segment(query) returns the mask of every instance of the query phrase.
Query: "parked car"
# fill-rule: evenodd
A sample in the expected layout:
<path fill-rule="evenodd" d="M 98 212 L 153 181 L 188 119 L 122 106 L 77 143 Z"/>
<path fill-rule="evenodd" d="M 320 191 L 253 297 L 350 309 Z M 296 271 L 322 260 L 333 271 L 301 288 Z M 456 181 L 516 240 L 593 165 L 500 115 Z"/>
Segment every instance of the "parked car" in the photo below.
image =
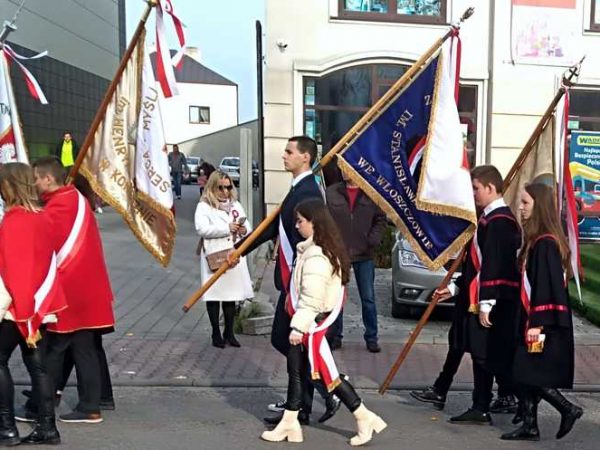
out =
<path fill-rule="evenodd" d="M 186 158 L 187 162 L 188 170 L 185 170 L 183 174 L 183 184 L 189 184 L 197 182 L 199 174 L 199 167 L 201 159 L 198 157 L 190 156 Z"/>
<path fill-rule="evenodd" d="M 400 318 L 416 315 L 428 306 L 433 293 L 445 276 L 453 260 L 448 261 L 445 268 L 435 271 L 431 271 L 423 264 L 411 247 L 409 243 L 401 234 L 397 232 L 395 244 L 392 249 L 392 283 L 391 312 L 393 317 Z M 439 303 L 438 307 L 447 309 L 455 306 L 452 298 L 443 302 Z M 460 273 L 453 274 L 452 281 L 456 280 Z"/>
<path fill-rule="evenodd" d="M 240 158 L 235 156 L 227 156 L 222 159 L 218 168 L 229 175 L 236 186 L 239 186 L 240 174 Z M 258 187 L 259 171 L 257 162 L 253 160 L 252 163 L 252 179 L 253 187 Z"/>

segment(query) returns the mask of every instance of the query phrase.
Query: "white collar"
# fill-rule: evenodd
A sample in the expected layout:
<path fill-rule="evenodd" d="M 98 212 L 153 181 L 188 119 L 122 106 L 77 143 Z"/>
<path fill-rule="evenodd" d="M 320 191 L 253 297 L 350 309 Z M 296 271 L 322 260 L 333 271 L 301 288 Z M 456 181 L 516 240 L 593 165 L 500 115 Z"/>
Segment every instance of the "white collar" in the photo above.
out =
<path fill-rule="evenodd" d="M 483 215 L 486 216 L 496 209 L 507 206 L 507 205 L 503 198 L 502 197 L 497 199 L 492 202 L 487 206 L 484 208 Z"/>
<path fill-rule="evenodd" d="M 301 173 L 292 180 L 292 187 L 294 187 L 303 179 L 311 175 L 312 173 L 311 169 Z"/>

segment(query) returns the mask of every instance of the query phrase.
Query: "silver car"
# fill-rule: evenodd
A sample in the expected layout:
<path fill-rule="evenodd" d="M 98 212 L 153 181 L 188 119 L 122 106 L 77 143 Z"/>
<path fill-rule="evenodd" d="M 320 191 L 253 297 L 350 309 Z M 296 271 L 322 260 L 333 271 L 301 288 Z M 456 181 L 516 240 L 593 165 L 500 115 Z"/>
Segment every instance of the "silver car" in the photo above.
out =
<path fill-rule="evenodd" d="M 222 158 L 219 168 L 222 171 L 228 174 L 231 179 L 236 186 L 239 186 L 240 172 L 239 174 L 240 166 L 240 159 L 241 158 L 237 157 L 230 156 Z"/>
<path fill-rule="evenodd" d="M 391 312 L 393 317 L 398 318 L 417 315 L 429 304 L 432 295 L 443 279 L 447 272 L 445 268 L 435 271 L 430 271 L 420 260 L 406 239 L 397 232 L 396 241 L 392 250 L 392 287 Z M 440 303 L 438 307 L 446 309 L 454 306 L 453 299 Z M 454 282 L 461 273 L 455 273 L 452 278 Z M 445 266 L 449 269 L 452 260 Z"/>
<path fill-rule="evenodd" d="M 184 184 L 190 184 L 193 182 L 197 182 L 199 174 L 200 157 L 188 156 L 186 159 L 187 164 L 187 168 L 183 174 L 183 180 Z"/>

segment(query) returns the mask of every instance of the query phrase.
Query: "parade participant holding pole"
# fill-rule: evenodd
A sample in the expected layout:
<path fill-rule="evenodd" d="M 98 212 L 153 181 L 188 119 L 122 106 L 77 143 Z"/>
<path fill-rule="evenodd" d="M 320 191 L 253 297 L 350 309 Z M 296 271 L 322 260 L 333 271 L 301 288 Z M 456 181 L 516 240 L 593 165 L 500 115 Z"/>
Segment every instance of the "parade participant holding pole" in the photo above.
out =
<path fill-rule="evenodd" d="M 495 166 L 485 165 L 474 168 L 471 173 L 475 203 L 481 212 L 476 232 L 470 245 L 463 274 L 466 295 L 461 297 L 464 301 L 457 304 L 458 325 L 454 329 L 453 337 L 459 348 L 464 346 L 465 350 L 471 354 L 473 365 L 474 386 L 472 407 L 462 414 L 451 418 L 450 423 L 491 424 L 489 412 L 494 375 L 506 389 L 511 383 L 510 371 L 515 347 L 514 330 L 518 305 L 519 277 L 516 261 L 516 255 L 521 243 L 521 232 L 516 219 L 502 197 L 503 179 Z"/>
<path fill-rule="evenodd" d="M 555 438 L 560 439 L 570 432 L 576 420 L 582 416 L 583 410 L 566 399 L 557 389 L 562 388 L 571 389 L 573 385 L 574 369 L 574 344 L 572 316 L 566 284 L 571 271 L 569 246 L 560 224 L 555 204 L 555 195 L 551 187 L 541 184 L 526 185 L 521 195 L 520 211 L 524 233 L 524 243 L 519 256 L 519 265 L 522 269 L 521 302 L 518 319 L 518 344 L 515 355 L 513 373 L 518 387 L 523 425 L 515 431 L 501 435 L 503 440 L 539 440 L 540 436 L 537 421 L 537 411 L 540 398 L 545 400 L 561 414 L 561 423 Z"/>
<path fill-rule="evenodd" d="M 298 416 L 302 403 L 303 375 L 309 366 L 314 380 L 320 380 L 330 392 L 334 392 L 354 415 L 357 421 L 358 432 L 349 442 L 354 446 L 362 445 L 371 440 L 373 432 L 381 432 L 387 425 L 381 418 L 367 409 L 350 383 L 339 374 L 325 337 L 328 328 L 336 319 L 342 307 L 345 293 L 344 286 L 349 280 L 350 263 L 339 232 L 325 205 L 320 200 L 306 200 L 296 207 L 296 228 L 305 240 L 297 245 L 297 256 L 291 277 L 289 292 L 286 302 L 286 310 L 291 318 L 288 334 L 289 349 L 287 357 L 288 375 L 288 386 L 286 407 L 282 419 L 274 430 L 264 432 L 261 437 L 265 440 L 276 442 L 287 440 L 291 442 L 302 442 L 303 438 Z"/>
<path fill-rule="evenodd" d="M 97 332 L 111 332 L 114 326 L 113 295 L 104 258 L 100 235 L 94 215 L 88 203 L 80 192 L 71 185 L 63 185 L 65 172 L 60 162 L 55 158 L 41 158 L 34 164 L 35 184 L 45 203 L 44 214 L 49 218 L 51 226 L 58 236 L 56 246 L 58 270 L 62 280 L 69 308 L 59 314 L 57 323 L 49 326 L 48 367 L 56 388 L 61 381 L 65 351 L 71 349 L 77 374 L 79 401 L 73 412 L 61 415 L 59 419 L 64 422 L 100 423 L 102 419 L 100 412 L 101 380 L 101 367 L 95 341 Z"/>
<path fill-rule="evenodd" d="M 55 424 L 53 380 L 46 368 L 44 347 L 48 339 L 44 323 L 57 320 L 55 314 L 67 307 L 56 265 L 56 257 L 53 244 L 56 240 L 49 218 L 41 213 L 31 168 L 23 163 L 8 163 L 0 167 L 0 193 L 5 203 L 6 213 L 0 227 L 0 275 L 6 289 L 0 297 L 0 379 L 0 446 L 16 445 L 21 442 L 29 444 L 60 444 L 60 436 Z M 23 360 L 31 377 L 33 394 L 39 405 L 35 427 L 31 434 L 20 440 L 14 417 L 14 385 L 8 366 L 9 357 L 18 345 L 21 349 Z"/>

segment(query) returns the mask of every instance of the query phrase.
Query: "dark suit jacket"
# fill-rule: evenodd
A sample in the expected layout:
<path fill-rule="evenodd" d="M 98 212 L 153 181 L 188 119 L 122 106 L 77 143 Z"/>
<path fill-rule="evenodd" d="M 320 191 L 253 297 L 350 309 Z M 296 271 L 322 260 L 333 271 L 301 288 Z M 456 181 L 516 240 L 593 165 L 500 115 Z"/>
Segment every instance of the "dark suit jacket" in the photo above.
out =
<path fill-rule="evenodd" d="M 244 253 L 244 256 L 252 251 L 265 242 L 276 239 L 279 234 L 279 221 L 283 220 L 283 225 L 293 250 L 295 260 L 296 252 L 296 245 L 300 242 L 304 240 L 295 227 L 294 208 L 303 200 L 315 198 L 323 200 L 323 196 L 314 176 L 310 175 L 301 180 L 297 185 L 292 188 L 283 201 L 281 207 L 281 212 L 277 217 L 267 228 L 250 246 Z M 274 280 L 275 286 L 278 290 L 282 291 L 288 287 L 282 284 L 279 259 L 277 258 L 274 276 Z M 243 241 L 236 243 L 236 247 L 239 247 Z"/>

